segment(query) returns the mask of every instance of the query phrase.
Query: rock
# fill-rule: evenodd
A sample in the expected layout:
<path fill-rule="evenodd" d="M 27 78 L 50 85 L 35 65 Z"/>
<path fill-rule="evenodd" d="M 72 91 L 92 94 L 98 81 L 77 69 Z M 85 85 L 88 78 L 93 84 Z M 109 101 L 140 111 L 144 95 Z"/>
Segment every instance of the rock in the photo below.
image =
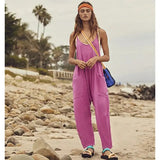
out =
<path fill-rule="evenodd" d="M 49 127 L 58 128 L 62 128 L 62 123 L 60 122 L 52 122 L 48 124 Z"/>
<path fill-rule="evenodd" d="M 31 132 L 26 132 L 22 135 L 28 137 L 34 136 L 35 135 Z"/>
<path fill-rule="evenodd" d="M 5 131 L 5 137 L 8 137 L 14 134 L 14 132 L 12 130 L 8 129 L 6 130 Z"/>
<path fill-rule="evenodd" d="M 21 127 L 24 131 L 25 132 L 31 132 L 29 128 L 24 125 L 20 125 L 20 129 Z"/>
<path fill-rule="evenodd" d="M 7 105 L 8 106 L 13 104 L 13 99 L 12 99 L 9 97 L 5 97 L 5 105 Z"/>
<path fill-rule="evenodd" d="M 49 159 L 39 154 L 33 154 L 32 156 L 34 160 L 49 160 Z"/>
<path fill-rule="evenodd" d="M 49 126 L 47 125 L 51 122 L 50 119 L 46 119 L 45 118 L 44 125 Z"/>
<path fill-rule="evenodd" d="M 134 93 L 136 97 L 136 99 L 150 100 L 154 100 L 155 98 L 155 85 L 153 85 L 149 87 L 145 85 L 138 85 L 140 86 L 136 86 L 135 90 L 134 88 Z"/>
<path fill-rule="evenodd" d="M 40 74 L 40 80 L 45 81 L 47 81 L 52 82 L 53 80 L 53 78 L 49 76 L 41 76 Z"/>
<path fill-rule="evenodd" d="M 18 128 L 14 130 L 14 134 L 19 136 L 23 135 L 24 131 L 25 133 L 24 129 L 20 128 Z"/>
<path fill-rule="evenodd" d="M 20 82 L 24 81 L 23 80 L 23 77 L 19 76 L 16 76 L 15 79 L 15 81 Z"/>
<path fill-rule="evenodd" d="M 6 104 L 5 107 L 5 118 L 7 118 L 9 114 L 10 110 L 10 109 Z"/>
<path fill-rule="evenodd" d="M 113 112 L 110 112 L 110 116 L 117 116 L 117 113 Z"/>
<path fill-rule="evenodd" d="M 31 130 L 35 132 L 36 130 L 35 123 L 34 122 L 30 122 L 27 126 L 29 130 Z"/>
<path fill-rule="evenodd" d="M 18 103 L 18 107 L 22 113 L 27 111 L 27 107 L 26 106 L 25 107 L 23 103 L 23 105 L 19 104 Z M 20 101 L 19 103 L 21 103 Z"/>
<path fill-rule="evenodd" d="M 50 120 L 52 121 L 65 122 L 69 122 L 70 120 L 71 119 L 66 116 L 62 114 L 59 115 L 57 115 Z"/>
<path fill-rule="evenodd" d="M 14 78 L 8 74 L 6 74 L 5 77 L 5 81 L 7 82 L 11 82 Z"/>
<path fill-rule="evenodd" d="M 60 159 L 57 153 L 52 149 L 50 145 L 45 142 L 44 139 L 40 138 L 38 139 L 37 139 L 35 143 L 33 145 L 33 152 L 34 154 L 38 154 L 42 155 L 46 157 L 50 160 L 60 160 Z"/>
<path fill-rule="evenodd" d="M 18 109 L 12 109 L 10 113 L 11 114 L 15 114 L 20 115 L 21 113 L 22 112 Z"/>
<path fill-rule="evenodd" d="M 14 117 L 14 122 L 17 123 L 21 122 L 21 119 L 18 117 Z"/>
<path fill-rule="evenodd" d="M 40 111 L 36 112 L 34 115 L 37 117 L 35 118 L 45 119 L 46 118 L 46 114 L 45 116 L 44 113 Z"/>
<path fill-rule="evenodd" d="M 37 106 L 35 105 L 30 105 L 30 110 L 33 111 L 37 111 L 39 107 L 37 104 Z"/>
<path fill-rule="evenodd" d="M 10 123 L 12 120 L 11 119 L 13 118 L 9 117 L 6 119 L 5 120 L 5 129 L 12 129 L 10 125 Z"/>
<path fill-rule="evenodd" d="M 36 121 L 35 119 L 35 124 L 40 125 L 44 126 L 43 125 L 45 124 L 43 120 L 39 119 L 37 119 Z"/>
<path fill-rule="evenodd" d="M 60 111 L 62 113 L 68 113 L 72 111 L 72 108 L 69 106 L 65 106 L 67 107 L 63 107 Z"/>
<path fill-rule="evenodd" d="M 36 78 L 35 83 L 39 83 L 40 81 L 41 80 L 37 79 Z"/>
<path fill-rule="evenodd" d="M 35 115 L 31 113 L 23 113 L 20 115 L 20 119 L 28 121 L 32 121 L 36 119 Z"/>
<path fill-rule="evenodd" d="M 55 148 L 55 151 L 61 151 L 63 149 L 57 148 Z"/>
<path fill-rule="evenodd" d="M 9 159 L 11 157 L 5 153 L 5 159 Z"/>
<path fill-rule="evenodd" d="M 7 147 L 14 147 L 14 144 L 9 142 L 8 144 L 7 142 Z"/>
<path fill-rule="evenodd" d="M 69 121 L 71 122 L 65 122 L 63 123 L 63 127 L 67 128 L 68 129 L 76 129 L 76 125 L 75 122 Z"/>
<path fill-rule="evenodd" d="M 29 155 L 29 156 L 33 154 L 34 153 L 30 150 L 26 151 L 27 150 L 20 150 L 15 153 L 17 154 L 24 154 Z"/>
<path fill-rule="evenodd" d="M 39 118 L 43 120 L 44 119 L 46 119 L 46 115 L 42 112 L 41 111 L 37 111 L 37 112 L 33 114 L 37 117 L 35 118 Z"/>
<path fill-rule="evenodd" d="M 34 160 L 32 157 L 25 154 L 17 154 L 19 155 L 15 155 L 8 160 Z"/>
<path fill-rule="evenodd" d="M 133 89 L 134 88 L 125 87 L 123 88 L 122 89 L 121 87 L 120 92 L 130 94 L 128 95 L 133 95 L 134 94 Z"/>
<path fill-rule="evenodd" d="M 15 153 L 17 154 L 27 154 L 26 151 L 22 150 L 20 150 Z"/>
<path fill-rule="evenodd" d="M 63 160 L 72 160 L 72 159 L 69 155 L 65 155 L 60 159 Z"/>
<path fill-rule="evenodd" d="M 54 114 L 54 110 L 50 107 L 49 106 L 45 106 L 41 108 L 40 111 L 46 114 Z"/>
<path fill-rule="evenodd" d="M 19 135 L 19 136 L 23 135 L 23 133 L 27 132 L 31 132 L 29 128 L 23 125 L 17 125 L 19 126 L 16 125 L 14 130 L 14 134 Z"/>
<path fill-rule="evenodd" d="M 9 139 L 8 137 L 7 143 L 11 143 L 15 145 L 19 143 L 18 142 L 14 137 L 10 137 Z"/>

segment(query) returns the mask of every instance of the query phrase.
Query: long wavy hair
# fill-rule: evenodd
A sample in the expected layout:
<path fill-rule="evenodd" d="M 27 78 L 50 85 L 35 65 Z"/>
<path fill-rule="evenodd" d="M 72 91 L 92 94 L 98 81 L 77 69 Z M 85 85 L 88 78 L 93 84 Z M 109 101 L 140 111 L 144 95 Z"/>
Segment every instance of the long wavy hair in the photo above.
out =
<path fill-rule="evenodd" d="M 83 24 L 81 19 L 79 15 L 79 11 L 77 15 L 76 14 L 75 23 L 73 35 L 74 39 L 73 40 L 73 44 L 75 41 L 76 37 L 80 34 L 83 29 Z M 91 17 L 89 21 L 89 25 L 91 33 L 91 37 L 95 35 L 93 34 L 98 31 L 97 30 L 99 27 L 97 21 L 97 20 L 93 11 L 90 12 L 92 12 Z M 86 3 L 84 4 L 88 4 L 92 6 L 92 4 L 86 1 L 81 2 L 78 6 L 79 7 L 80 5 Z"/>

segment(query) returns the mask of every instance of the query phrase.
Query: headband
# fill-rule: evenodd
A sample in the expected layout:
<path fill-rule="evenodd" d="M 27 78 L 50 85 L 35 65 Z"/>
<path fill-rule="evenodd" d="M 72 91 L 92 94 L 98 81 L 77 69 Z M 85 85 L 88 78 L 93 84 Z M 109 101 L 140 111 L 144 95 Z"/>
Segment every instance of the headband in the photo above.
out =
<path fill-rule="evenodd" d="M 86 7 L 92 10 L 93 12 L 93 7 L 90 5 L 86 3 L 81 4 L 78 8 L 78 12 L 81 8 Z"/>

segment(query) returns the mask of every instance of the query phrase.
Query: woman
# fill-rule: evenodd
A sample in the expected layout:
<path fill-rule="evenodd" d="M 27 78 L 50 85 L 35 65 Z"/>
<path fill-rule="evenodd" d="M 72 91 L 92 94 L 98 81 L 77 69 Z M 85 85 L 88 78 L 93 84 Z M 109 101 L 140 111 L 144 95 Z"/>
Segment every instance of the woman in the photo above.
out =
<path fill-rule="evenodd" d="M 91 116 L 90 105 L 92 101 L 95 108 L 96 120 L 98 129 L 102 144 L 102 152 L 101 159 L 115 160 L 119 159 L 109 150 L 112 148 L 111 132 L 110 128 L 109 105 L 109 101 L 107 88 L 103 73 L 101 62 L 109 61 L 109 51 L 107 37 L 106 33 L 103 29 L 99 28 L 95 15 L 93 11 L 93 6 L 88 2 L 81 2 L 78 7 L 78 13 L 75 20 L 75 25 L 74 32 L 70 36 L 70 40 L 69 63 L 76 65 L 73 76 L 73 96 L 74 110 L 77 129 L 81 142 L 84 148 L 85 148 L 81 156 L 85 158 L 91 158 L 94 154 L 94 134 L 91 121 Z M 96 54 L 83 36 L 81 32 L 83 31 L 92 43 L 98 52 L 99 56 L 96 56 Z M 104 53 L 104 56 L 100 56 L 100 52 L 100 48 L 99 41 L 101 45 Z M 77 54 L 75 59 L 75 50 Z"/>

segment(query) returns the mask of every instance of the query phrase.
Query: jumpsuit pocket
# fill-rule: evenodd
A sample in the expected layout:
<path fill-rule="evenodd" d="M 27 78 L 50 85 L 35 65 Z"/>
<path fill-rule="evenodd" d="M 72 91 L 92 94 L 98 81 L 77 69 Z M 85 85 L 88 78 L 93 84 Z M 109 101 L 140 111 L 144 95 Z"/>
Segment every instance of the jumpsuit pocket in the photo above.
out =
<path fill-rule="evenodd" d="M 82 77 L 78 76 L 74 77 L 73 78 L 72 84 L 73 92 L 73 97 L 74 99 L 79 97 L 83 97 L 82 96 L 84 93 L 84 89 L 85 91 L 84 86 L 85 86 L 84 83 L 84 79 L 83 81 Z"/>
<path fill-rule="evenodd" d="M 106 83 L 105 78 L 103 74 L 104 73 L 97 73 L 96 75 L 97 79 L 96 77 L 97 81 L 96 85 L 97 83 L 96 88 L 97 95 L 104 96 L 108 96 L 108 91 Z"/>

